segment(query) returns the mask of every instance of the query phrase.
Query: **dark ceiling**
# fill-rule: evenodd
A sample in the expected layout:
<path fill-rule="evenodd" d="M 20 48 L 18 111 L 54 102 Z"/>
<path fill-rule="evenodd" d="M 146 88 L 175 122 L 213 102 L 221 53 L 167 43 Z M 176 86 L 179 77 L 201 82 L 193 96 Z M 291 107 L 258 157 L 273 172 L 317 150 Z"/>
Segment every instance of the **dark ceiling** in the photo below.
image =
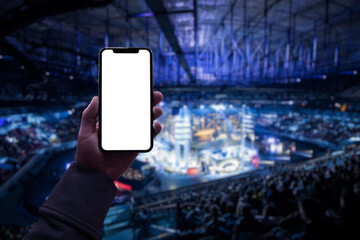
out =
<path fill-rule="evenodd" d="M 50 83 L 67 84 L 86 81 L 97 83 L 97 53 L 103 46 L 149 47 L 154 53 L 154 82 L 156 87 L 199 86 L 240 86 L 309 85 L 309 81 L 316 81 L 322 84 L 329 82 L 329 86 L 343 81 L 346 88 L 357 82 L 360 65 L 360 2 L 356 0 L 305 0 L 301 1 L 287 0 L 187 0 L 183 1 L 171 0 L 58 0 L 46 1 L 0 0 L 0 75 L 2 84 L 21 86 L 22 90 Z"/>

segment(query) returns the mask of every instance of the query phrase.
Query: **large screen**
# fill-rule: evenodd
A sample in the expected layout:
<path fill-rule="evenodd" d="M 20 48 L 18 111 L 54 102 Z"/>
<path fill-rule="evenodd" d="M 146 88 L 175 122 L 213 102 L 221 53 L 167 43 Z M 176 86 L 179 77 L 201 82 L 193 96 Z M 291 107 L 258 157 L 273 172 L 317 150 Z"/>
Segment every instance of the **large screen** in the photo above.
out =
<path fill-rule="evenodd" d="M 152 74 L 151 53 L 149 49 L 122 48 L 110 49 L 103 49 L 100 53 L 100 146 L 103 150 L 110 151 L 150 151 L 152 147 L 152 138 L 151 134 L 152 124 L 151 114 L 152 84 Z"/>

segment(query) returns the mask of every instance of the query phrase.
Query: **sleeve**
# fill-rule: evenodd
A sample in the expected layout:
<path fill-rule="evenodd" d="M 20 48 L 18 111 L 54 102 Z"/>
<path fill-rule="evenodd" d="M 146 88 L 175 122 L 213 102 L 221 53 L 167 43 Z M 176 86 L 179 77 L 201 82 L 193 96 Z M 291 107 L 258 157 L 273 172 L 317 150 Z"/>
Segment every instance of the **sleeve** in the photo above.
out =
<path fill-rule="evenodd" d="M 80 163 L 73 162 L 63 176 L 56 185 L 47 200 L 40 207 L 40 218 L 34 225 L 31 231 L 24 238 L 25 240 L 38 239 L 36 240 L 47 239 L 99 239 L 100 231 L 109 208 L 118 190 L 111 179 L 103 173 L 95 169 L 89 168 L 79 164 Z"/>

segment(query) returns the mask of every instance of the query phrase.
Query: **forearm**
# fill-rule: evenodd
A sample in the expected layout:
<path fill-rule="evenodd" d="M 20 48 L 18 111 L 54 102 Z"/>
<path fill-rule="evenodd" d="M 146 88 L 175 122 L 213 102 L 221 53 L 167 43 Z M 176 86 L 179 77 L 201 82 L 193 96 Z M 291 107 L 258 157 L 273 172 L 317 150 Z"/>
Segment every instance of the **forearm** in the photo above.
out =
<path fill-rule="evenodd" d="M 103 173 L 93 169 L 85 167 L 77 163 L 73 162 L 70 167 L 59 181 L 46 201 L 40 208 L 40 219 L 34 226 L 32 230 L 24 239 L 81 239 L 98 239 L 102 225 L 108 210 L 116 194 L 117 190 L 111 179 Z"/>

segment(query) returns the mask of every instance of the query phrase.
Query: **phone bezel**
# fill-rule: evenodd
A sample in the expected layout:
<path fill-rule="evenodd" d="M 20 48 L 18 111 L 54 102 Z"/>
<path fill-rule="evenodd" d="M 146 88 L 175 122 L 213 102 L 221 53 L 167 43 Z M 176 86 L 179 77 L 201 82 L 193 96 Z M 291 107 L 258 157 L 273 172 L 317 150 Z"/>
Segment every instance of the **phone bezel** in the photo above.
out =
<path fill-rule="evenodd" d="M 99 53 L 98 80 L 99 78 L 98 85 L 99 107 L 99 133 L 98 135 L 99 149 L 104 152 L 148 152 L 152 150 L 153 146 L 153 136 L 154 132 L 153 125 L 153 110 L 152 112 L 154 98 L 153 100 L 153 56 L 151 50 L 148 48 L 136 48 L 128 47 L 130 48 L 116 47 L 105 47 L 100 50 Z M 102 76 L 101 72 L 102 62 L 102 53 L 106 50 L 113 50 L 115 54 L 116 53 L 138 53 L 140 49 L 141 50 L 147 50 L 150 54 L 150 97 L 151 95 L 150 104 L 150 114 L 151 112 L 150 125 L 151 132 L 150 137 L 150 146 L 148 149 L 134 150 L 107 150 L 102 147 L 102 130 L 101 132 L 102 126 L 101 122 L 102 110 L 102 93 L 101 89 L 102 83 Z"/>

